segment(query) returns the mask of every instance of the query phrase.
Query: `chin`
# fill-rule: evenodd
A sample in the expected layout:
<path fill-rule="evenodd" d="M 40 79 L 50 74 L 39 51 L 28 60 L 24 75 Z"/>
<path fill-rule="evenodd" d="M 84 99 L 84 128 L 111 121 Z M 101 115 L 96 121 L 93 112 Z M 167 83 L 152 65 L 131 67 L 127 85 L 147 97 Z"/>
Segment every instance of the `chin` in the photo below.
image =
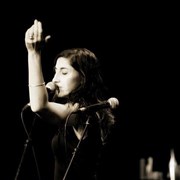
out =
<path fill-rule="evenodd" d="M 65 94 L 61 92 L 60 93 L 56 95 L 60 98 L 67 98 L 68 96 L 68 94 Z"/>

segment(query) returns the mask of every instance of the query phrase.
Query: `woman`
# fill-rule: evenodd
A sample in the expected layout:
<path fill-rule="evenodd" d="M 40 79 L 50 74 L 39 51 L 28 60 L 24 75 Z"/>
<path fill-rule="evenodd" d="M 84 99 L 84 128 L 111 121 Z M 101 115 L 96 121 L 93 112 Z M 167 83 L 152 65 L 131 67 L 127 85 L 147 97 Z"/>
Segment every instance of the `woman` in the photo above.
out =
<path fill-rule="evenodd" d="M 65 50 L 56 56 L 55 63 L 55 74 L 51 83 L 51 87 L 54 92 L 53 100 L 49 100 L 48 94 L 43 75 L 41 60 L 41 49 L 43 44 L 49 37 L 44 38 L 43 35 L 42 23 L 36 19 L 33 25 L 26 31 L 25 38 L 25 44 L 28 52 L 29 92 L 31 110 L 43 118 L 56 125 L 57 126 L 57 130 L 52 141 L 52 147 L 55 159 L 54 180 L 76 179 L 81 180 L 92 180 L 97 179 L 97 167 L 99 160 L 101 150 L 106 141 L 111 128 L 115 121 L 115 119 L 110 109 L 110 108 L 102 108 L 93 112 L 82 112 L 76 111 L 80 108 L 99 103 L 104 101 L 103 94 L 103 81 L 100 72 L 99 62 L 94 53 L 84 48 L 77 48 Z M 114 108 L 118 105 L 117 99 L 111 97 L 111 108 Z"/>

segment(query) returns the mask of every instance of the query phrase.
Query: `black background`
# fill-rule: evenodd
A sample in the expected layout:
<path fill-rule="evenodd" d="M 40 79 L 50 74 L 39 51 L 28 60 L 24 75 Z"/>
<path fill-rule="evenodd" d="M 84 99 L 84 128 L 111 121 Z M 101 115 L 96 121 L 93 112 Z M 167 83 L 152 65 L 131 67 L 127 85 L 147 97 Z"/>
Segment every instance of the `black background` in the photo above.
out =
<path fill-rule="evenodd" d="M 128 4 L 109 2 L 94 3 L 92 2 L 58 2 L 45 2 L 37 4 L 37 2 L 9 3 L 2 7 L 4 10 L 1 16 L 1 110 L 1 139 L 1 158 L 2 180 L 14 179 L 24 147 L 26 136 L 22 123 L 21 116 L 21 110 L 28 102 L 27 54 L 24 43 L 24 36 L 26 29 L 31 26 L 35 18 L 43 22 L 44 34 L 50 34 L 51 38 L 46 47 L 43 56 L 43 65 L 46 82 L 50 81 L 53 75 L 53 61 L 56 54 L 64 49 L 74 47 L 85 47 L 93 51 L 101 61 L 105 82 L 109 88 L 111 96 L 117 97 L 120 101 L 121 105 L 116 112 L 119 120 L 112 136 L 110 145 L 107 149 L 103 172 L 108 179 L 119 179 L 124 176 L 128 179 L 136 179 L 139 175 L 139 159 L 151 156 L 154 158 L 154 170 L 162 171 L 166 177 L 170 154 L 170 150 L 174 149 L 178 163 L 180 160 L 178 133 L 179 127 L 178 123 L 179 119 L 179 26 L 177 4 Z M 33 138 L 36 155 L 40 170 L 41 175 L 43 180 L 52 178 L 53 170 L 52 163 L 53 165 L 50 143 L 51 133 L 48 125 L 38 121 L 34 128 L 35 133 Z M 32 153 L 31 146 L 25 156 L 24 162 L 20 171 L 19 179 L 27 180 L 30 179 L 38 179 Z M 34 116 L 30 113 L 29 117 Z"/>

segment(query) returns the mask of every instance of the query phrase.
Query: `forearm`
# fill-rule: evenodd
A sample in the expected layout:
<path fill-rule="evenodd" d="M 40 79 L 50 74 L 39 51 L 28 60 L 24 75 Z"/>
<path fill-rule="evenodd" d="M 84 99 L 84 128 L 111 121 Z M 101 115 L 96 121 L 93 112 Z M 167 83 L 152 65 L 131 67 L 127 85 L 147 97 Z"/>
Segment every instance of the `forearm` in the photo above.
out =
<path fill-rule="evenodd" d="M 41 53 L 33 51 L 28 53 L 28 69 L 29 87 L 29 94 L 31 109 L 35 112 L 37 112 L 45 108 L 48 100 L 47 90 L 46 89 L 43 75 L 41 63 Z"/>

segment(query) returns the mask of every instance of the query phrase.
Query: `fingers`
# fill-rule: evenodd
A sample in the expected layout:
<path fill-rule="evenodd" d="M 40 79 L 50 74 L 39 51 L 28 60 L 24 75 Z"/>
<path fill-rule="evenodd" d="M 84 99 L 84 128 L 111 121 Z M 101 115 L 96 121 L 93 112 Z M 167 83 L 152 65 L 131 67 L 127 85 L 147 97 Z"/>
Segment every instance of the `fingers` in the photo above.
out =
<path fill-rule="evenodd" d="M 43 32 L 42 27 L 42 23 L 39 21 L 35 20 L 34 23 L 34 39 L 35 37 L 37 41 L 41 41 L 42 39 L 42 34 Z"/>
<path fill-rule="evenodd" d="M 33 39 L 34 39 L 33 34 L 32 27 L 28 29 L 25 34 L 25 41 L 28 43 L 32 43 Z"/>
<path fill-rule="evenodd" d="M 34 24 L 26 31 L 26 35 L 25 36 L 27 41 L 34 42 L 39 41 L 39 42 L 43 40 L 42 37 L 43 39 L 42 35 L 43 31 L 42 27 L 42 23 L 39 21 L 35 19 L 34 22 Z"/>
<path fill-rule="evenodd" d="M 73 105 L 72 112 L 76 112 L 79 108 L 79 103 L 76 103 Z"/>

